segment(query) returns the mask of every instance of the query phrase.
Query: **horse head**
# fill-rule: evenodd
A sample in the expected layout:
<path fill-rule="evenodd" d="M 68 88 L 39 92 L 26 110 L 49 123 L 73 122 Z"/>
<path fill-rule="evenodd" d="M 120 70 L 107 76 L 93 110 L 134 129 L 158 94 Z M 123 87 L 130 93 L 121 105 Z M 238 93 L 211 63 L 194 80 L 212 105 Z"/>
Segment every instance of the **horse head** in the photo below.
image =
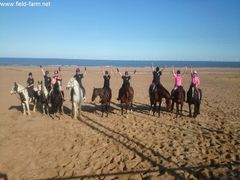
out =
<path fill-rule="evenodd" d="M 18 85 L 15 81 L 14 84 L 10 92 L 10 94 L 16 94 L 18 91 Z"/>
<path fill-rule="evenodd" d="M 66 89 L 70 89 L 74 87 L 75 85 L 75 80 L 76 82 L 75 78 L 72 77 L 67 84 Z"/>

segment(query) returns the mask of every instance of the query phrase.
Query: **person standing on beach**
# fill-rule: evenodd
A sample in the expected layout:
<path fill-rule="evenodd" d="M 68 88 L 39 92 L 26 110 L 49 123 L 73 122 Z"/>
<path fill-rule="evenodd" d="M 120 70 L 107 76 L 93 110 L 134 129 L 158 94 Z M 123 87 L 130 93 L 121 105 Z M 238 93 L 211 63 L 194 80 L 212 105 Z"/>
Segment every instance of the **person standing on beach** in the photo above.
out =
<path fill-rule="evenodd" d="M 83 92 L 83 98 L 85 102 L 86 98 L 85 96 L 86 92 L 85 89 L 82 84 L 82 80 L 86 75 L 86 70 L 87 70 L 85 66 L 85 68 L 84 71 L 85 69 L 84 73 L 82 73 L 80 72 L 80 68 L 76 68 L 76 75 L 75 73 L 74 77 L 77 81 L 79 84 L 79 85 Z M 72 92 L 71 90 L 71 98 L 72 96 L 73 90 Z M 72 99 L 71 100 L 72 102 Z"/>
<path fill-rule="evenodd" d="M 173 71 L 172 71 L 174 78 L 174 87 L 171 94 L 171 98 L 172 96 L 173 98 L 176 91 L 179 87 L 183 87 L 182 86 L 183 79 L 184 77 L 185 72 L 186 74 L 187 68 L 186 66 L 184 73 L 183 71 L 182 75 L 180 70 L 177 70 L 177 74 L 175 74 L 175 70 L 173 66 Z"/>
<path fill-rule="evenodd" d="M 122 87 L 120 88 L 117 100 L 120 100 L 120 96 L 122 93 L 124 89 L 125 88 L 130 86 L 130 83 L 131 75 L 129 75 L 128 71 L 125 71 L 125 73 L 123 76 L 117 67 L 117 71 L 122 78 L 123 82 Z M 135 69 L 132 75 L 136 73 L 136 71 Z"/>
<path fill-rule="evenodd" d="M 49 75 L 49 71 L 44 71 L 43 67 L 40 65 L 41 70 L 44 77 L 44 84 L 46 88 L 48 91 L 49 94 L 51 90 L 51 77 Z"/>
<path fill-rule="evenodd" d="M 32 100 L 34 96 L 34 80 L 32 72 L 29 72 L 27 82 L 27 88 L 30 99 Z"/>
<path fill-rule="evenodd" d="M 165 68 L 165 67 L 160 69 L 159 67 L 156 67 L 155 71 L 153 66 L 152 64 L 152 70 L 153 78 L 152 83 L 150 87 L 152 90 L 153 92 L 157 86 L 158 88 L 158 86 L 160 83 L 160 76 L 161 76 L 163 71 Z"/>

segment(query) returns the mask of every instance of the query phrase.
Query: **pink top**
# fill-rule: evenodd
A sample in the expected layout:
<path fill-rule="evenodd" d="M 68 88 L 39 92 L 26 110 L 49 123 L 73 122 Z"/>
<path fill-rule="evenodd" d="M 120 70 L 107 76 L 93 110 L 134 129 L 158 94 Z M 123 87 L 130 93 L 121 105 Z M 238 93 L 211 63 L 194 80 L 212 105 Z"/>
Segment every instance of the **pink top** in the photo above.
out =
<path fill-rule="evenodd" d="M 56 82 L 56 81 L 61 79 L 61 76 L 59 75 L 53 75 L 52 80 L 52 82 L 50 83 L 55 84 Z"/>
<path fill-rule="evenodd" d="M 198 87 L 200 84 L 200 78 L 198 76 L 194 76 L 193 74 L 191 83 L 194 85 L 196 86 L 194 87 Z"/>
<path fill-rule="evenodd" d="M 180 74 L 177 74 L 179 75 L 174 74 L 175 82 L 175 87 L 183 86 L 182 85 L 183 78 L 184 76 Z"/>

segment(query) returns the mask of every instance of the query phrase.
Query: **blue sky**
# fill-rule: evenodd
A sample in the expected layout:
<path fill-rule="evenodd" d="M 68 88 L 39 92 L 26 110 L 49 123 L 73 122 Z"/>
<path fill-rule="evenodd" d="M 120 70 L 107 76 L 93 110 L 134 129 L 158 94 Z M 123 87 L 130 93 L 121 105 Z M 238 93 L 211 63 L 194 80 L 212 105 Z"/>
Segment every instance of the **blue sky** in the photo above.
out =
<path fill-rule="evenodd" d="M 211 60 L 240 61 L 240 0 L 127 0 L 51 0 L 51 7 L 0 7 L 0 57 L 35 57 L 64 58 L 96 59 L 159 60 Z M 0 2 L 12 2 L 9 0 L 0 0 Z M 40 0 L 34 0 L 40 2 Z"/>

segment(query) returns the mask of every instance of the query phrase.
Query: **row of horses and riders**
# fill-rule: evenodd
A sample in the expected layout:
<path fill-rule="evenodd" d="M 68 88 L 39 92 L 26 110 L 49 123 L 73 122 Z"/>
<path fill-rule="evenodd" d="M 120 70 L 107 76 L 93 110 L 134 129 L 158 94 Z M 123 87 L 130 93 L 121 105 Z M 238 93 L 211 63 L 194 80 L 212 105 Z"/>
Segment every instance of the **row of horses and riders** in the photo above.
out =
<path fill-rule="evenodd" d="M 48 114 L 56 114 L 57 112 L 62 113 L 63 111 L 64 93 L 62 87 L 61 69 L 59 66 L 58 70 L 54 71 L 54 76 L 50 77 L 49 71 L 45 71 L 41 65 L 40 68 L 44 77 L 44 81 L 38 81 L 37 88 L 34 88 L 34 80 L 33 75 L 30 71 L 27 81 L 27 86 L 25 87 L 15 82 L 13 87 L 10 93 L 19 95 L 24 114 L 28 113 L 30 116 L 29 103 L 33 102 L 33 111 L 35 111 L 37 104 L 41 104 L 42 112 Z M 175 69 L 173 67 L 174 87 L 171 94 L 163 86 L 160 82 L 160 78 L 165 68 L 152 67 L 153 80 L 149 88 L 150 110 L 155 115 L 157 103 L 159 104 L 158 109 L 158 114 L 160 117 L 160 112 L 162 100 L 165 99 L 166 103 L 166 107 L 168 111 L 173 111 L 174 103 L 176 103 L 176 117 L 182 114 L 182 110 L 185 99 L 185 91 L 182 85 L 183 79 L 187 69 L 187 67 L 183 73 L 179 70 L 175 73 Z M 71 89 L 70 93 L 72 105 L 72 114 L 74 119 L 81 115 L 81 106 L 85 99 L 85 88 L 83 87 L 82 80 L 86 75 L 86 66 L 83 73 L 81 73 L 80 68 L 76 68 L 76 74 L 71 78 L 67 84 L 66 89 Z M 191 82 L 190 87 L 187 93 L 187 102 L 189 106 L 189 117 L 196 117 L 200 112 L 200 106 L 202 95 L 202 91 L 198 88 L 200 84 L 200 79 L 196 70 L 193 71 L 191 67 Z M 129 108 L 132 111 L 134 91 L 130 84 L 131 76 L 136 73 L 136 70 L 130 75 L 127 70 L 123 75 L 117 67 L 117 70 L 123 81 L 121 88 L 120 88 L 117 100 L 120 101 L 121 107 L 121 113 L 123 116 L 124 106 L 125 104 L 127 114 Z M 103 74 L 104 83 L 103 88 L 93 88 L 92 99 L 93 102 L 99 95 L 102 106 L 102 117 L 105 111 L 107 117 L 110 109 L 110 104 L 112 96 L 112 92 L 110 86 L 111 73 L 106 70 Z M 192 115 L 191 107 L 192 103 L 194 106 L 194 112 Z"/>

